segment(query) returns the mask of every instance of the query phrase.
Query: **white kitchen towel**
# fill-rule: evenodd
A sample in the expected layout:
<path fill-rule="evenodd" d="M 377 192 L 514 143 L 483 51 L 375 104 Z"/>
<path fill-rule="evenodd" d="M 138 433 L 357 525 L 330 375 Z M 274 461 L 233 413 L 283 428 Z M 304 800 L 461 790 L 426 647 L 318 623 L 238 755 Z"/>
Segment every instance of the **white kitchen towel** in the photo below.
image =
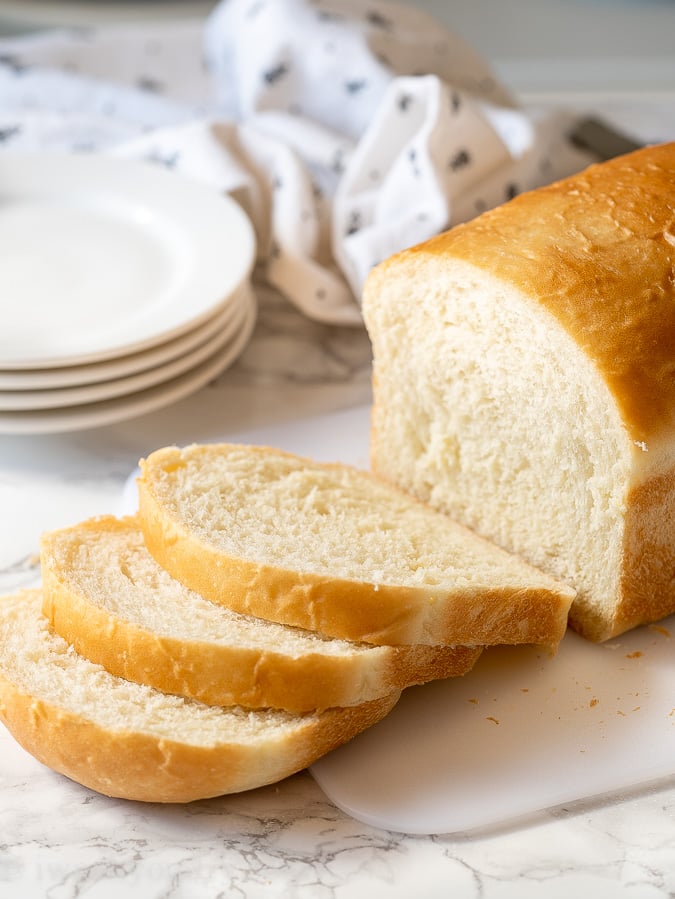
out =
<path fill-rule="evenodd" d="M 188 21 L 58 31 L 0 41 L 0 148 L 7 150 L 99 152 L 150 160 L 232 194 L 250 215 L 258 236 L 259 274 L 312 319 L 339 324 L 361 323 L 358 300 L 364 279 L 373 265 L 391 254 L 531 188 L 571 173 L 589 161 L 566 140 L 567 116 L 535 117 L 519 107 L 477 53 L 427 14 L 406 5 L 372 0 L 222 0 L 206 22 Z"/>

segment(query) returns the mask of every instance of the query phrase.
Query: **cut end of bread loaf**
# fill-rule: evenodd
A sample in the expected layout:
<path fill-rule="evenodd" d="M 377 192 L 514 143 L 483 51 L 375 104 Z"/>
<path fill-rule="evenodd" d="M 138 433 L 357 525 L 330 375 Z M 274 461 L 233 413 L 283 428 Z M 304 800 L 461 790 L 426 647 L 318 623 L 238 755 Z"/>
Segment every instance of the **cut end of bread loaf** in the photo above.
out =
<path fill-rule="evenodd" d="M 151 802 L 184 802 L 245 790 L 279 780 L 303 768 L 383 717 L 397 701 L 398 693 L 356 707 L 299 715 L 277 710 L 223 709 L 176 697 L 118 678 L 77 654 L 67 642 L 51 632 L 40 612 L 41 596 L 37 590 L 0 599 L 0 716 L 17 741 L 41 762 L 81 784 L 109 796 Z"/>
<path fill-rule="evenodd" d="M 460 644 L 535 643 L 556 646 L 564 633 L 573 591 L 381 480 L 349 466 L 322 464 L 269 448 L 224 444 L 159 450 L 140 463 L 139 517 L 149 551 L 177 580 L 209 599 L 239 612 L 342 638 L 376 644 Z"/>
<path fill-rule="evenodd" d="M 379 647 L 326 637 L 316 633 L 239 614 L 207 600 L 171 577 L 147 551 L 137 519 L 104 516 L 42 536 L 43 612 L 52 627 L 80 653 L 120 677 L 210 704 L 281 708 L 297 712 L 359 704 L 432 679 L 463 675 L 472 667 L 482 650 L 473 646 L 431 646 Z"/>
<path fill-rule="evenodd" d="M 581 174 L 522 196 L 426 243 L 390 258 L 371 273 L 363 298 L 364 316 L 374 349 L 374 405 L 370 462 L 377 473 L 539 568 L 571 584 L 577 592 L 569 621 L 590 639 L 602 640 L 675 611 L 675 382 L 672 371 L 675 339 L 675 243 L 672 232 L 675 213 L 675 144 L 653 147 L 592 167 Z"/>

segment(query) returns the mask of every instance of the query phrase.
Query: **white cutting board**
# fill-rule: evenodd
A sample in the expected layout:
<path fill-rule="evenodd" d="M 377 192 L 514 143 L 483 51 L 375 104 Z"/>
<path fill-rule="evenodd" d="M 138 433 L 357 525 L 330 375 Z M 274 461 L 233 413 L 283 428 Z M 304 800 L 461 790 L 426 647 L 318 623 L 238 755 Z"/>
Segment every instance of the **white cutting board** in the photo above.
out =
<path fill-rule="evenodd" d="M 603 645 L 590 644 L 569 631 L 555 657 L 533 647 L 497 647 L 486 650 L 472 672 L 462 677 L 408 689 L 387 719 L 315 763 L 310 771 L 333 803 L 362 822 L 395 831 L 420 834 L 461 832 L 502 824 L 541 810 L 651 782 L 675 773 L 675 648 L 675 616 L 654 626 L 643 627 Z M 340 460 L 366 468 L 368 463 L 368 408 L 361 407 L 322 417 L 270 427 L 236 437 L 248 442 L 268 444 L 325 461 Z M 125 500 L 126 511 L 135 508 L 135 489 L 130 480 Z M 215 434 L 213 440 L 236 438 Z"/>

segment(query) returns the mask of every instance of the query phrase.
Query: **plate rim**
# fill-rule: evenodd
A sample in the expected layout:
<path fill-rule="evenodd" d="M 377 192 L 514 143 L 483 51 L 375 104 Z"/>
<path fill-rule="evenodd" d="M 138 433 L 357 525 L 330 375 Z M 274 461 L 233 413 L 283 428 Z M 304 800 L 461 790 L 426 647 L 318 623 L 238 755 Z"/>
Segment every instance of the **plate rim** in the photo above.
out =
<path fill-rule="evenodd" d="M 0 391 L 0 414 L 12 412 L 37 412 L 87 405 L 133 394 L 171 380 L 194 369 L 226 347 L 246 325 L 250 297 L 243 298 L 222 329 L 217 329 L 190 351 L 178 355 L 164 363 L 130 375 L 101 381 L 91 384 L 85 384 L 69 387 L 30 391 Z M 7 405 L 11 393 L 15 394 L 19 402 L 25 398 L 28 404 Z"/>
<path fill-rule="evenodd" d="M 241 286 L 250 279 L 256 257 L 256 239 L 252 223 L 240 205 L 228 195 L 194 179 L 166 169 L 153 162 L 104 155 L 51 152 L 8 152 L 0 155 L 0 202 L 5 198 L 59 198 L 88 196 L 106 200 L 117 210 L 127 204 L 137 221 L 139 209 L 179 230 L 182 238 L 190 236 L 187 248 L 190 259 L 188 282 L 170 302 L 171 319 L 166 321 L 166 307 L 153 315 L 150 304 L 142 334 L 117 338 L 107 346 L 84 352 L 33 354 L 24 351 L 6 355 L 6 350 L 0 350 L 0 370 L 17 371 L 29 369 L 70 367 L 104 361 L 141 352 L 179 337 L 225 309 Z M 220 241 L 214 231 L 222 228 L 229 239 Z M 199 301 L 195 310 L 195 296 Z"/>
<path fill-rule="evenodd" d="M 252 334 L 257 318 L 257 303 L 249 307 L 244 325 L 228 347 L 218 351 L 195 369 L 168 381 L 130 395 L 94 403 L 48 410 L 0 413 L 0 436 L 29 436 L 63 434 L 111 425 L 157 411 L 189 396 L 206 385 L 233 364 L 246 347 Z"/>
<path fill-rule="evenodd" d="M 177 357 L 190 352 L 208 340 L 217 329 L 227 327 L 239 311 L 238 302 L 245 294 L 249 302 L 252 285 L 247 282 L 232 296 L 232 303 L 212 316 L 207 320 L 184 334 L 151 348 L 112 359 L 82 365 L 20 370 L 5 370 L 0 367 L 0 392 L 21 392 L 53 390 L 95 385 L 102 382 L 130 377 L 169 363 Z"/>

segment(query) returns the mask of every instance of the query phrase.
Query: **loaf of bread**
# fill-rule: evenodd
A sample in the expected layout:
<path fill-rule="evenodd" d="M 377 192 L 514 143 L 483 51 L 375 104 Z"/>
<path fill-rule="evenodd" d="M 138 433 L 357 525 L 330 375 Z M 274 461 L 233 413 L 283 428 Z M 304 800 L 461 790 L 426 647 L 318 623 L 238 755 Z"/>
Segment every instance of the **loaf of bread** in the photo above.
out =
<path fill-rule="evenodd" d="M 388 259 L 371 273 L 363 297 L 364 315 L 374 350 L 374 408 L 372 422 L 372 468 L 381 476 L 577 589 L 569 622 L 586 637 L 599 641 L 675 612 L 675 143 L 652 147 L 597 165 L 574 177 L 521 196 L 449 232 Z"/>
<path fill-rule="evenodd" d="M 174 580 L 147 551 L 136 519 L 105 516 L 42 536 L 43 613 L 54 631 L 67 640 L 82 655 L 120 677 L 214 705 L 241 705 L 252 708 L 275 707 L 297 712 L 354 705 L 381 698 L 410 685 L 467 673 L 482 651 L 476 646 L 374 646 L 325 637 L 315 633 L 242 615 L 208 601 Z"/>
<path fill-rule="evenodd" d="M 376 644 L 455 644 L 535 643 L 556 646 L 564 633 L 573 591 L 381 480 L 347 465 L 325 465 L 269 448 L 222 444 L 158 450 L 142 461 L 139 483 L 139 518 L 147 547 L 159 564 L 176 579 L 204 597 L 240 613 L 300 627 L 334 637 Z"/>
<path fill-rule="evenodd" d="M 151 802 L 181 802 L 241 791 L 277 781 L 301 769 L 383 717 L 397 701 L 398 693 L 350 708 L 296 715 L 280 710 L 252 710 L 236 706 L 225 709 L 173 696 L 117 677 L 75 653 L 66 641 L 52 633 L 40 612 L 41 598 L 38 590 L 0 599 L 0 718 L 21 745 L 44 764 L 86 786 L 110 796 Z"/>

